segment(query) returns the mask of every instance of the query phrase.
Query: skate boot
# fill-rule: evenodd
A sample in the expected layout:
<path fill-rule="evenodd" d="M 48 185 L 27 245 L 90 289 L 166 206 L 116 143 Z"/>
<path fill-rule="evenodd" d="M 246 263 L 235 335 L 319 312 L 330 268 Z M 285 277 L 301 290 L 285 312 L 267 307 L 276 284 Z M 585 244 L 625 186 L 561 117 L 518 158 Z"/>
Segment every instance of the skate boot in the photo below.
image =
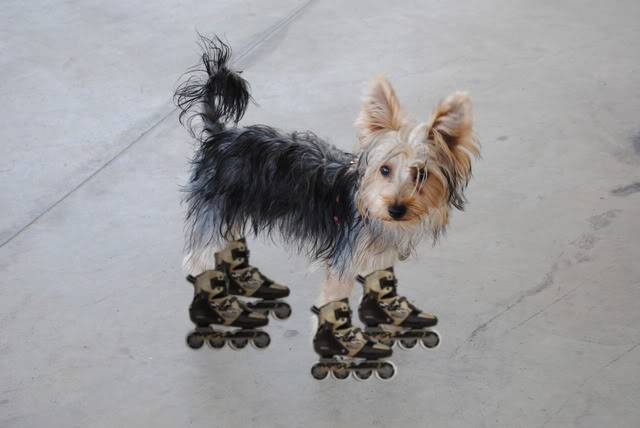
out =
<path fill-rule="evenodd" d="M 249 307 L 266 314 L 270 312 L 278 319 L 287 319 L 291 314 L 291 307 L 285 302 L 279 300 L 289 295 L 290 291 L 288 287 L 276 283 L 264 275 L 256 268 L 249 264 L 249 251 L 246 245 L 246 240 L 243 238 L 238 240 L 229 242 L 224 250 L 215 254 L 216 266 L 222 266 L 227 274 L 229 281 L 228 294 L 260 299 L 260 300 L 248 303 Z"/>
<path fill-rule="evenodd" d="M 267 325 L 268 319 L 264 314 L 253 311 L 237 298 L 227 294 L 227 282 L 224 272 L 217 270 L 208 270 L 195 277 L 190 275 L 186 279 L 194 285 L 194 297 L 189 309 L 190 320 L 196 325 L 195 330 L 188 334 L 186 340 L 188 346 L 193 349 L 200 349 L 206 340 L 212 348 L 218 349 L 223 347 L 228 342 L 233 349 L 240 349 L 245 347 L 250 339 L 255 348 L 266 348 L 270 342 L 269 334 L 257 328 Z M 239 328 L 234 330 L 218 330 L 211 327 L 211 325 L 216 325 Z"/>
<path fill-rule="evenodd" d="M 313 340 L 314 350 L 320 356 L 320 360 L 312 366 L 311 373 L 314 378 L 320 380 L 326 378 L 330 372 L 335 379 L 346 379 L 351 372 L 354 377 L 361 380 L 368 379 L 375 372 L 380 379 L 389 379 L 395 375 L 395 366 L 391 363 L 380 359 L 389 357 L 392 353 L 391 348 L 371 340 L 360 328 L 351 325 L 351 312 L 347 298 L 341 300 L 328 303 L 321 307 L 312 307 L 312 312 L 318 316 L 318 328 Z"/>
<path fill-rule="evenodd" d="M 397 340 L 403 349 L 414 348 L 419 340 L 425 348 L 433 348 L 437 346 L 440 340 L 437 333 L 429 329 L 437 324 L 437 317 L 429 313 L 423 312 L 417 308 L 404 297 L 397 294 L 397 280 L 393 271 L 393 266 L 384 270 L 375 271 L 365 277 L 358 276 L 357 280 L 363 285 L 363 297 L 358 310 L 359 317 L 366 327 L 365 331 L 373 338 L 389 346 L 393 346 Z"/>

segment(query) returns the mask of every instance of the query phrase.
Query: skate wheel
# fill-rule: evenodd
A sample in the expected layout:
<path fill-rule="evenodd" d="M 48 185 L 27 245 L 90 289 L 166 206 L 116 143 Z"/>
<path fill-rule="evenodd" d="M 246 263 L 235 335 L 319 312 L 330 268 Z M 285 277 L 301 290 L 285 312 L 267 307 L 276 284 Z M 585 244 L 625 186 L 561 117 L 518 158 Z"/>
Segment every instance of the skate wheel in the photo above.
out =
<path fill-rule="evenodd" d="M 273 313 L 274 317 L 280 320 L 283 320 L 289 318 L 292 312 L 291 308 L 289 304 L 283 302 L 277 306 L 273 309 Z"/>
<path fill-rule="evenodd" d="M 329 373 L 329 369 L 325 366 L 319 363 L 317 363 L 313 365 L 311 369 L 311 373 L 314 379 L 318 380 L 322 380 L 326 378 Z"/>
<path fill-rule="evenodd" d="M 392 378 L 395 374 L 395 368 L 392 363 L 387 362 L 383 362 L 378 368 L 376 372 L 376 376 L 380 379 L 383 380 L 387 380 Z"/>
<path fill-rule="evenodd" d="M 439 335 L 435 332 L 429 332 L 423 337 L 421 342 L 424 347 L 430 349 L 435 348 L 440 342 Z"/>
<path fill-rule="evenodd" d="M 210 337 L 208 341 L 209 344 L 212 348 L 217 349 L 223 348 L 225 344 L 225 341 L 223 337 Z"/>
<path fill-rule="evenodd" d="M 234 349 L 237 350 L 245 348 L 248 343 L 248 339 L 244 338 L 232 338 L 230 342 L 230 346 Z"/>
<path fill-rule="evenodd" d="M 263 349 L 269 346 L 270 342 L 270 336 L 265 332 L 260 332 L 253 338 L 252 343 L 255 347 L 259 349 Z"/>
<path fill-rule="evenodd" d="M 419 339 L 415 338 L 407 338 L 405 339 L 401 339 L 399 340 L 399 344 L 402 349 L 409 349 L 414 348 L 417 344 Z"/>
<path fill-rule="evenodd" d="M 349 370 L 345 368 L 337 367 L 331 371 L 332 376 L 336 379 L 341 380 L 346 379 L 349 375 Z"/>
<path fill-rule="evenodd" d="M 204 343 L 204 338 L 199 334 L 195 332 L 191 332 L 193 333 L 188 334 L 186 338 L 186 342 L 188 346 L 192 349 L 198 349 L 202 347 Z"/>
<path fill-rule="evenodd" d="M 354 377 L 359 380 L 365 380 L 369 379 L 372 375 L 374 370 L 370 369 L 360 368 L 359 369 L 355 369 L 353 372 Z"/>

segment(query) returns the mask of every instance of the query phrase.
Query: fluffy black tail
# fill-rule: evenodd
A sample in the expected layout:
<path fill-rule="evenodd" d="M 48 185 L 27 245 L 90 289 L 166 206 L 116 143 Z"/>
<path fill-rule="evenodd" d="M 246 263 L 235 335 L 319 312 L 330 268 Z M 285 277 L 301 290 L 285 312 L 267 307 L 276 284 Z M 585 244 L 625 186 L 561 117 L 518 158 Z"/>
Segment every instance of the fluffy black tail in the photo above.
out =
<path fill-rule="evenodd" d="M 204 68 L 198 65 L 189 70 L 185 75 L 185 79 L 178 87 L 174 95 L 174 102 L 180 110 L 179 118 L 181 123 L 187 127 L 194 137 L 197 133 L 193 122 L 197 117 L 203 121 L 203 130 L 205 134 L 212 135 L 222 131 L 227 123 L 232 122 L 237 123 L 245 113 L 248 103 L 251 99 L 248 82 L 230 68 L 231 48 L 216 36 L 210 39 L 200 35 L 200 43 L 203 50 L 201 61 Z"/>

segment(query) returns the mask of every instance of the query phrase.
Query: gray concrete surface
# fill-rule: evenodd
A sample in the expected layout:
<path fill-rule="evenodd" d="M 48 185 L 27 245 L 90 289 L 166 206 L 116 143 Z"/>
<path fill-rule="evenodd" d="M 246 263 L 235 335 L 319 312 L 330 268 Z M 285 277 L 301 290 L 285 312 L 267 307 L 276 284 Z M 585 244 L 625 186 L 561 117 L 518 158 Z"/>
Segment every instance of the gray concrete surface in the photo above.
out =
<path fill-rule="evenodd" d="M 340 2 L 336 1 L 215 2 L 5 2 L 0 10 L 0 91 L 3 107 L 0 129 L 0 427 L 215 426 L 318 427 L 421 426 L 450 427 L 625 427 L 640 426 L 640 203 L 640 7 L 637 1 Z M 307 374 L 313 361 L 309 307 L 314 300 L 322 277 L 301 258 L 265 241 L 252 244 L 257 266 L 292 287 L 293 318 L 269 325 L 273 345 L 265 351 L 191 351 L 184 346 L 191 289 L 182 279 L 180 184 L 184 183 L 192 147 L 171 106 L 170 96 L 179 74 L 196 60 L 195 30 L 225 34 L 239 54 L 259 106 L 251 107 L 245 122 L 262 122 L 288 129 L 310 128 L 347 149 L 354 143 L 352 127 L 364 81 L 374 73 L 388 74 L 409 112 L 426 117 L 439 98 L 456 89 L 467 89 L 475 99 L 477 130 L 483 144 L 483 159 L 477 163 L 467 212 L 455 215 L 448 234 L 438 247 L 423 245 L 420 257 L 398 266 L 403 293 L 441 317 L 442 346 L 433 351 L 395 352 L 398 375 L 392 382 L 316 382 Z"/>

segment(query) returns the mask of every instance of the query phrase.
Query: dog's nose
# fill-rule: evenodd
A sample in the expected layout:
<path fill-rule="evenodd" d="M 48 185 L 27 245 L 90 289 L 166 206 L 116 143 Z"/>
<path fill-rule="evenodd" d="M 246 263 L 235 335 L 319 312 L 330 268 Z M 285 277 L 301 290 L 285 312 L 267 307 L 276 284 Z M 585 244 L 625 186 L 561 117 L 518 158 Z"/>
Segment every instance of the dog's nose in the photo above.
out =
<path fill-rule="evenodd" d="M 403 217 L 407 210 L 405 205 L 401 204 L 396 204 L 396 205 L 389 206 L 388 211 L 391 217 L 395 219 L 399 219 Z"/>

